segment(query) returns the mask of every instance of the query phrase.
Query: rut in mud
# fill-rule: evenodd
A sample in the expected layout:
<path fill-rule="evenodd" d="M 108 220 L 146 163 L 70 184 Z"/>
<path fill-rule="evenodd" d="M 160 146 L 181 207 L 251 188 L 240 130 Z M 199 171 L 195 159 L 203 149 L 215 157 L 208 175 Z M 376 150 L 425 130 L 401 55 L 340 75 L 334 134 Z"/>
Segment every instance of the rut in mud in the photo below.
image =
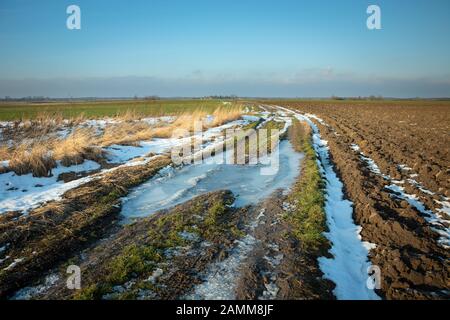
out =
<path fill-rule="evenodd" d="M 415 139 L 421 139 L 445 124 L 445 120 L 440 122 L 433 128 L 430 122 L 418 128 L 407 123 L 417 116 L 418 111 L 411 107 L 392 106 L 392 108 L 344 106 L 338 108 L 330 106 L 298 106 L 294 108 L 305 114 L 312 113 L 319 115 L 314 120 L 328 143 L 332 159 L 345 186 L 345 194 L 354 204 L 354 220 L 363 227 L 361 233 L 362 239 L 376 245 L 370 252 L 370 261 L 381 269 L 381 288 L 379 292 L 388 299 L 444 299 L 449 297 L 449 285 L 450 275 L 448 263 L 449 253 L 447 244 L 449 222 L 447 198 L 448 189 L 441 177 L 447 175 L 443 169 L 432 176 L 430 170 L 422 171 L 420 166 L 429 167 L 428 163 L 448 163 L 448 154 L 440 148 L 429 149 L 430 145 L 424 146 L 434 156 L 433 160 L 427 159 L 424 153 L 415 159 L 414 153 L 421 151 L 417 148 L 423 146 L 410 143 Z M 393 140 L 397 137 L 404 137 L 404 133 L 397 135 L 392 128 L 398 117 L 397 113 L 413 113 L 405 116 L 406 126 L 401 119 L 398 126 L 415 137 L 409 141 L 405 138 Z M 434 118 L 443 111 L 443 107 L 437 107 L 426 115 Z M 385 121 L 372 121 L 379 118 Z M 418 160 L 416 165 L 410 161 Z"/>
<path fill-rule="evenodd" d="M 27 217 L 11 212 L 0 217 L 5 235 L 2 243 L 8 243 L 9 266 L 0 276 L 0 295 L 18 299 L 334 299 L 402 299 L 407 298 L 432 299 L 448 297 L 447 235 L 448 229 L 444 208 L 446 204 L 445 192 L 421 181 L 406 165 L 394 164 L 395 171 L 386 159 L 376 153 L 364 139 L 335 116 L 318 115 L 309 108 L 288 108 L 265 105 L 252 126 L 263 126 L 271 122 L 285 131 L 289 128 L 289 140 L 282 140 L 276 150 L 280 155 L 276 175 L 260 175 L 263 165 L 227 165 L 213 160 L 228 154 L 213 154 L 210 163 L 176 166 L 165 156 L 157 156 L 131 166 L 121 167 L 64 194 L 63 199 L 32 210 Z M 82 269 L 83 287 L 79 291 L 67 290 L 65 268 L 73 263 Z M 378 266 L 381 271 L 381 286 L 375 290 L 369 286 L 368 267 Z M 225 143 L 211 135 L 211 145 Z"/>
<path fill-rule="evenodd" d="M 260 210 L 271 205 L 267 201 L 261 204 L 261 200 L 275 193 L 282 197 L 287 197 L 280 189 L 287 193 L 299 174 L 302 154 L 293 150 L 289 141 L 283 140 L 279 146 L 279 167 L 275 175 L 260 175 L 261 165 L 234 165 L 208 164 L 185 166 L 178 168 L 165 167 L 154 177 L 131 191 L 122 201 L 121 224 L 109 226 L 109 233 L 103 233 L 103 239 L 85 247 L 52 269 L 35 284 L 17 291 L 12 298 L 45 298 L 110 299 L 122 298 L 153 299 L 195 298 L 232 299 L 239 296 L 245 282 L 240 278 L 242 264 L 259 248 L 259 221 L 265 222 Z M 75 294 L 65 289 L 64 277 L 60 273 L 68 263 L 81 264 L 84 276 L 83 281 L 85 285 L 82 291 Z M 320 290 L 311 284 L 310 291 L 317 291 L 312 296 L 308 290 L 298 295 L 302 298 L 324 297 L 331 298 L 330 285 L 322 285 Z M 276 298 L 274 283 L 261 292 L 261 298 Z M 198 194 L 221 189 L 232 189 L 226 192 L 220 191 L 202 196 Z M 310 274 L 304 273 L 306 281 L 317 282 Z M 315 263 L 313 268 L 317 277 L 322 276 Z M 286 294 L 290 296 L 297 290 L 289 289 Z M 294 264 L 289 264 L 288 272 L 293 272 Z M 116 275 L 103 278 L 106 273 Z M 296 245 L 291 236 L 290 245 Z M 297 253 L 304 258 L 308 255 Z M 129 225 L 130 217 L 134 221 Z M 280 216 L 284 211 L 280 208 Z M 149 218 L 135 218 L 145 216 Z"/>

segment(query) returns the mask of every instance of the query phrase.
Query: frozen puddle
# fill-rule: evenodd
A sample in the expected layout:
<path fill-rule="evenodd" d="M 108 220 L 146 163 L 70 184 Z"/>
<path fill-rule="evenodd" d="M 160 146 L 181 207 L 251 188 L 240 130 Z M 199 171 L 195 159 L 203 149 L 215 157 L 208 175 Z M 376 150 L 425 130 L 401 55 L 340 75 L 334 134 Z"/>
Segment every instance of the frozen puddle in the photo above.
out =
<path fill-rule="evenodd" d="M 169 167 L 163 169 L 159 176 L 136 188 L 123 202 L 122 213 L 125 217 L 126 222 L 129 218 L 146 216 L 154 212 L 189 200 L 202 193 L 227 189 L 232 191 L 237 198 L 234 205 L 238 207 L 259 202 L 279 188 L 287 189 L 293 184 L 300 171 L 300 162 L 303 155 L 294 151 L 289 141 L 281 141 L 279 147 L 280 158 L 278 171 L 274 175 L 266 176 L 260 174 L 261 165 L 231 165 L 227 164 L 205 163 L 197 165 L 191 165 L 176 169 Z M 184 299 L 213 299 L 218 300 L 235 298 L 236 277 L 242 262 L 254 246 L 256 240 L 251 234 L 247 234 L 244 238 L 237 240 L 227 259 L 211 265 L 210 269 L 204 276 L 204 282 L 194 288 L 193 292 Z M 260 216 L 247 227 L 254 229 L 258 223 Z"/>
<path fill-rule="evenodd" d="M 329 259 L 324 257 L 319 258 L 319 265 L 326 278 L 334 282 L 336 286 L 334 293 L 337 299 L 346 300 L 377 300 L 381 298 L 372 290 L 367 287 L 368 274 L 368 269 L 371 265 L 368 259 L 368 252 L 375 245 L 362 241 L 360 236 L 361 228 L 354 223 L 352 215 L 353 211 L 352 202 L 344 199 L 343 184 L 335 173 L 333 166 L 329 158 L 329 149 L 327 145 L 327 141 L 322 140 L 318 128 L 311 119 L 312 118 L 326 125 L 323 120 L 319 121 L 317 117 L 310 115 L 302 115 L 285 108 L 279 107 L 294 114 L 298 119 L 309 123 L 313 131 L 313 143 L 315 150 L 319 157 L 318 161 L 321 168 L 321 173 L 326 181 L 326 200 L 325 209 L 329 231 L 326 235 L 332 244 L 331 252 L 334 257 Z"/>
<path fill-rule="evenodd" d="M 234 206 L 242 206 L 256 203 L 269 195 L 277 189 L 286 188 L 293 184 L 298 174 L 302 154 L 295 152 L 289 141 L 281 141 L 279 147 L 280 158 L 278 171 L 273 175 L 261 175 L 260 171 L 265 165 L 237 165 L 210 163 L 204 163 L 196 165 L 190 165 L 179 168 L 168 167 L 161 171 L 159 175 L 136 188 L 123 200 L 122 213 L 126 218 L 143 217 L 161 209 L 165 209 L 189 200 L 198 195 L 208 192 L 227 189 L 232 191 L 237 198 Z"/>

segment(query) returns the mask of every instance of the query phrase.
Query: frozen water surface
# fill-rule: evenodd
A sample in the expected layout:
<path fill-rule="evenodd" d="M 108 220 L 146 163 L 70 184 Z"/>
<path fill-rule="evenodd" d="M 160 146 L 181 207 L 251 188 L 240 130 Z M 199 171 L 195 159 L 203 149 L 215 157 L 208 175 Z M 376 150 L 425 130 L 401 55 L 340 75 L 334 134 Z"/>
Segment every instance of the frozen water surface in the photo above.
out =
<path fill-rule="evenodd" d="M 279 147 L 280 162 L 278 171 L 273 175 L 261 175 L 260 169 L 265 165 L 237 165 L 210 163 L 205 163 L 185 166 L 180 169 L 168 168 L 164 169 L 159 175 L 133 190 L 123 201 L 122 214 L 128 218 L 146 216 L 158 210 L 167 208 L 191 199 L 196 196 L 211 191 L 229 189 L 237 196 L 235 206 L 242 206 L 255 203 L 268 196 L 277 189 L 281 188 L 285 189 L 292 185 L 299 173 L 300 160 L 303 154 L 295 152 L 289 141 L 281 141 Z M 222 154 L 216 157 L 223 157 Z"/>

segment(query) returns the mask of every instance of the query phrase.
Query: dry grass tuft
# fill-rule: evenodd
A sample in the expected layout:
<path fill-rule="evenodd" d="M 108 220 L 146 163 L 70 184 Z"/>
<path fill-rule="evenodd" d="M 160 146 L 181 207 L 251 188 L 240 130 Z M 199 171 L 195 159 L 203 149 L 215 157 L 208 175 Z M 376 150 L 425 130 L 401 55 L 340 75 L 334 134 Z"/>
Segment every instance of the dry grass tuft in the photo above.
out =
<path fill-rule="evenodd" d="M 10 158 L 10 154 L 11 152 L 10 148 L 9 148 L 5 145 L 0 145 L 0 161 L 7 160 Z"/>
<path fill-rule="evenodd" d="M 233 121 L 238 119 L 242 116 L 243 110 L 244 109 L 240 106 L 237 106 L 233 107 L 220 107 L 215 110 L 213 114 L 213 118 L 214 117 L 212 122 L 209 126 L 213 127 L 222 125 L 228 122 Z"/>
<path fill-rule="evenodd" d="M 164 126 L 158 127 L 153 129 L 153 136 L 159 138 L 168 138 L 172 137 L 177 136 L 181 136 L 183 132 L 192 132 L 194 129 L 194 123 L 197 121 L 201 121 L 207 116 L 207 112 L 200 109 L 189 113 L 185 113 L 179 114 L 174 122 L 170 124 Z"/>
<path fill-rule="evenodd" d="M 102 136 L 100 139 L 100 145 L 105 146 L 109 146 L 114 144 L 123 145 L 133 145 L 140 141 L 144 140 L 148 140 L 152 138 L 152 129 L 150 125 L 144 122 L 123 122 L 115 124 L 109 125 L 106 127 Z"/>
<path fill-rule="evenodd" d="M 36 139 L 47 135 L 58 130 L 60 128 L 65 124 L 69 123 L 73 123 L 75 124 L 82 120 L 82 116 L 74 119 L 64 120 L 61 114 L 57 113 L 52 114 L 43 112 L 38 114 L 35 118 L 31 119 L 24 119 L 13 121 L 10 126 L 6 126 L 2 131 L 3 139 L 9 139 L 15 141 L 20 141 L 24 139 Z"/>
<path fill-rule="evenodd" d="M 204 121 L 208 114 L 205 110 L 199 109 L 193 112 L 179 114 L 174 122 L 170 124 L 153 129 L 153 136 L 160 138 L 168 138 L 173 137 L 177 137 L 177 131 L 180 132 L 180 137 L 182 132 L 193 132 L 195 122 L 201 121 L 203 128 L 215 127 L 240 118 L 243 112 L 242 106 L 228 107 L 224 107 L 220 106 L 212 113 L 213 119 L 210 123 Z"/>
<path fill-rule="evenodd" d="M 48 149 L 44 144 L 36 144 L 32 146 L 27 146 L 27 144 L 23 144 L 14 150 L 9 163 L 9 168 L 19 175 L 26 174 L 31 172 L 35 177 L 47 177 L 51 176 L 51 169 L 55 167 L 56 163 L 54 159 Z"/>
<path fill-rule="evenodd" d="M 140 120 L 145 117 L 143 113 L 138 111 L 135 109 L 127 109 L 123 112 L 118 112 L 115 117 L 116 120 L 121 121 L 129 121 Z"/>
<path fill-rule="evenodd" d="M 61 160 L 62 165 L 69 166 L 83 163 L 85 159 L 100 161 L 103 157 L 103 153 L 101 148 L 95 146 L 96 142 L 96 137 L 94 131 L 88 128 L 84 128 L 82 129 L 77 129 L 65 139 L 57 141 L 53 143 L 53 157 L 57 160 Z"/>
<path fill-rule="evenodd" d="M 104 152 L 101 147 L 105 147 L 113 145 L 135 145 L 140 141 L 148 140 L 154 137 L 161 138 L 169 138 L 175 135 L 182 136 L 185 132 L 193 132 L 195 123 L 201 121 L 204 128 L 213 127 L 238 119 L 242 114 L 243 106 L 237 105 L 235 106 L 218 106 L 213 113 L 213 120 L 208 123 L 204 121 L 209 114 L 206 109 L 199 108 L 195 110 L 178 114 L 175 121 L 171 123 L 166 123 L 158 127 L 154 127 L 143 121 L 139 121 L 144 115 L 133 109 L 129 109 L 122 113 L 116 115 L 116 123 L 107 125 L 100 137 L 93 128 L 76 128 L 85 120 L 83 113 L 77 117 L 64 120 L 60 114 L 41 113 L 36 118 L 16 122 L 2 133 L 15 141 L 21 141 L 11 148 L 0 146 L 0 160 L 10 160 L 8 168 L 19 174 L 33 173 L 34 176 L 49 176 L 58 159 L 65 166 L 80 164 L 87 159 L 99 162 L 104 158 Z M 53 134 L 61 127 L 71 127 L 76 129 L 66 138 L 62 139 Z"/>

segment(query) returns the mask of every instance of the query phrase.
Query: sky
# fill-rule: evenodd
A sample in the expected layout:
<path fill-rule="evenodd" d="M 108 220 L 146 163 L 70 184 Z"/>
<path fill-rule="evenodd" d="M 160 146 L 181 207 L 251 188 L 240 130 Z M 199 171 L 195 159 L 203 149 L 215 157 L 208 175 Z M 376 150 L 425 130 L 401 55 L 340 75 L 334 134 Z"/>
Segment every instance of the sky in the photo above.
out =
<path fill-rule="evenodd" d="M 64 98 L 69 97 L 125 97 L 155 95 L 167 97 L 183 96 L 230 95 L 268 97 L 313 97 L 382 95 L 388 97 L 450 97 L 450 0 L 440 0 L 219 0 L 0 0 L 0 97 L 44 96 Z M 381 8 L 381 30 L 369 30 L 366 25 L 367 7 L 373 3 Z M 66 25 L 68 5 L 78 5 L 81 10 L 81 30 L 69 30 Z"/>

